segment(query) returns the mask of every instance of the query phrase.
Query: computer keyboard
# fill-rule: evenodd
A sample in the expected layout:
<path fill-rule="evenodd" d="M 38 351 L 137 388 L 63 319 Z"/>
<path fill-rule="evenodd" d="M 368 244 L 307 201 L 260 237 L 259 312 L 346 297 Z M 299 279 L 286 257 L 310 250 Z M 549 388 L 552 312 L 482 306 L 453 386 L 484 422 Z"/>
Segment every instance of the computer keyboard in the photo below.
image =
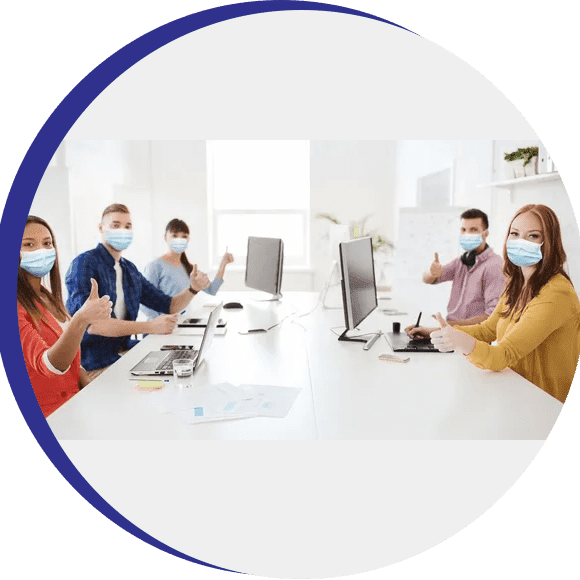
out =
<path fill-rule="evenodd" d="M 168 353 L 168 354 L 159 365 L 157 368 L 159 370 L 168 370 L 172 369 L 173 361 L 182 359 L 187 360 L 195 360 L 198 354 L 198 350 L 189 350 L 187 351 L 173 351 Z"/>

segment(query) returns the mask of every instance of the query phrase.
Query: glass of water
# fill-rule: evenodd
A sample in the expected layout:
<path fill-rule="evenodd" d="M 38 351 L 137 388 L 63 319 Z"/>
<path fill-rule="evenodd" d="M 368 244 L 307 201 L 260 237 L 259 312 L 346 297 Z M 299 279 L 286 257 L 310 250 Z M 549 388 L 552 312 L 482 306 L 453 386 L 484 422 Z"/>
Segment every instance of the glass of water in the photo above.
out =
<path fill-rule="evenodd" d="M 182 388 L 188 388 L 192 386 L 193 376 L 193 360 L 181 359 L 173 360 L 173 374 L 176 386 Z"/>

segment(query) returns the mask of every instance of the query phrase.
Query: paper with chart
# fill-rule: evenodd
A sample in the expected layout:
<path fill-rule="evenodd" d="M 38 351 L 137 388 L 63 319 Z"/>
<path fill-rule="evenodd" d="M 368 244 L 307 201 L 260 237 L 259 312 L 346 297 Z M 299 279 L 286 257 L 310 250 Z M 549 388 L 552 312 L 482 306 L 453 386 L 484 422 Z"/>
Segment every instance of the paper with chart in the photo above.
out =
<path fill-rule="evenodd" d="M 196 393 L 192 392 L 191 402 L 185 407 L 173 410 L 173 413 L 189 424 L 199 423 L 212 421 L 253 417 L 274 417 L 281 418 L 285 417 L 298 395 L 300 388 L 264 385 L 243 385 L 237 386 L 227 383 L 217 385 L 209 385 Z"/>

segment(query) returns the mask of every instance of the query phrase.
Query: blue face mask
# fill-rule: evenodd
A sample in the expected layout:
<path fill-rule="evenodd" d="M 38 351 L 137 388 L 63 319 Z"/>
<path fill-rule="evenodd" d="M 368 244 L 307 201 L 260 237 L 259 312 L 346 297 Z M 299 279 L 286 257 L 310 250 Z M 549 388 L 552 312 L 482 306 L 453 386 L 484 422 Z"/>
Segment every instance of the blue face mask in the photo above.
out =
<path fill-rule="evenodd" d="M 111 230 L 107 230 L 105 237 L 105 241 L 110 245 L 117 251 L 122 251 L 128 248 L 132 242 L 133 234 L 132 230 L 122 229 L 115 229 Z"/>
<path fill-rule="evenodd" d="M 459 236 L 459 242 L 464 251 L 470 251 L 475 249 L 480 246 L 483 242 L 483 238 L 482 238 L 481 234 L 463 234 Z"/>
<path fill-rule="evenodd" d="M 170 246 L 174 252 L 180 254 L 186 251 L 188 247 L 188 240 L 181 238 L 171 238 L 169 242 Z"/>
<path fill-rule="evenodd" d="M 54 248 L 49 249 L 41 249 L 29 252 L 22 252 L 21 256 L 20 267 L 29 273 L 36 277 L 41 278 L 47 275 L 51 271 L 56 259 L 56 252 Z"/>
<path fill-rule="evenodd" d="M 536 243 L 521 239 L 515 240 L 507 240 L 506 245 L 507 254 L 510 261 L 517 266 L 531 266 L 536 264 L 542 260 L 541 244 Z"/>

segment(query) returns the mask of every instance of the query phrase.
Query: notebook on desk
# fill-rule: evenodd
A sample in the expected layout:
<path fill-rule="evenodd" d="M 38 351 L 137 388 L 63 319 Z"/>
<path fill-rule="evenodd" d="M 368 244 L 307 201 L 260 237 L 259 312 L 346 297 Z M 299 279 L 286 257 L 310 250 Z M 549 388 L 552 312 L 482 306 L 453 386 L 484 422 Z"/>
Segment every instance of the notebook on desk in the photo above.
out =
<path fill-rule="evenodd" d="M 187 350 L 160 350 L 151 352 L 134 367 L 129 371 L 134 376 L 173 375 L 173 360 L 194 360 L 194 373 L 203 361 L 204 356 L 211 345 L 212 340 L 215 333 L 222 307 L 220 303 L 210 314 L 208 320 L 199 350 L 195 349 Z"/>
<path fill-rule="evenodd" d="M 431 338 L 419 339 L 412 339 L 407 336 L 407 334 L 402 332 L 398 333 L 387 332 L 385 335 L 389 344 L 394 352 L 439 352 L 431 342 Z"/>

